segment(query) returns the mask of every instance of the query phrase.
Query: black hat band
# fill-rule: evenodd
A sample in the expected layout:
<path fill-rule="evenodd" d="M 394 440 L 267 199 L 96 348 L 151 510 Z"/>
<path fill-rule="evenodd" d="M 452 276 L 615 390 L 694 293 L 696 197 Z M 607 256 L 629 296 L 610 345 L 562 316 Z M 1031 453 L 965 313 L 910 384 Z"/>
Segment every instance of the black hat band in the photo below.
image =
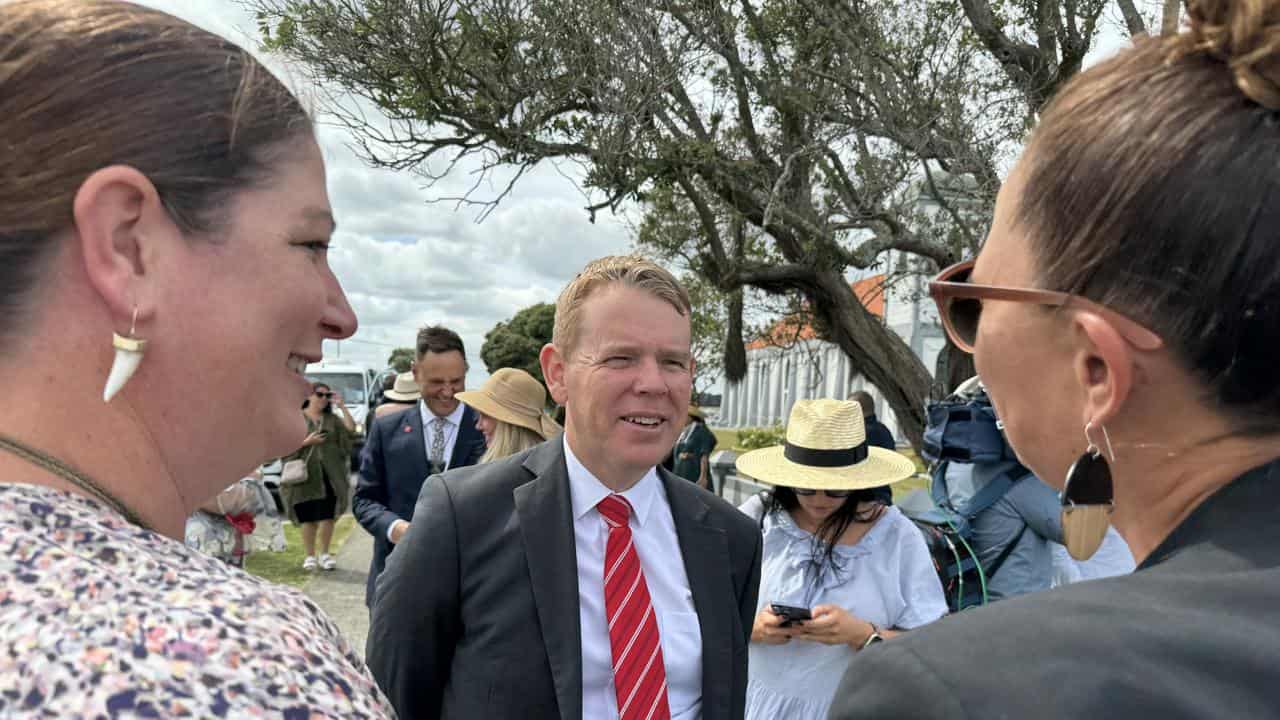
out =
<path fill-rule="evenodd" d="M 852 448 L 842 449 L 821 449 L 809 448 L 785 442 L 784 447 L 784 456 L 787 460 L 802 465 L 827 468 L 851 466 L 866 460 L 869 454 L 867 442 L 864 440 L 861 444 Z"/>

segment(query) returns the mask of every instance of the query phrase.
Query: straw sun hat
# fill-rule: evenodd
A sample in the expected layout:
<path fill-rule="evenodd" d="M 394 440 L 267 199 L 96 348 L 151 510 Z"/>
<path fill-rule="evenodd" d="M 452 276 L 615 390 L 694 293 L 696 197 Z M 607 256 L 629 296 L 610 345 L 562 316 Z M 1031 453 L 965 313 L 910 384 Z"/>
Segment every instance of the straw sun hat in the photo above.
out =
<path fill-rule="evenodd" d="M 393 388 L 383 393 L 383 397 L 398 402 L 415 402 L 421 398 L 420 387 L 415 380 L 411 371 L 397 374 Z"/>
<path fill-rule="evenodd" d="M 479 390 L 458 393 L 456 397 L 469 406 L 482 413 L 498 420 L 529 429 L 546 439 L 561 431 L 560 426 L 545 413 L 546 391 L 538 380 L 525 371 L 513 368 L 503 368 L 492 374 Z"/>
<path fill-rule="evenodd" d="M 906 457 L 891 450 L 868 446 L 861 406 L 857 402 L 824 399 L 797 401 L 791 411 L 784 445 L 749 452 L 737 458 L 736 465 L 740 472 L 757 480 L 775 485 L 818 490 L 859 490 L 887 485 L 910 477 L 915 471 L 914 464 Z"/>

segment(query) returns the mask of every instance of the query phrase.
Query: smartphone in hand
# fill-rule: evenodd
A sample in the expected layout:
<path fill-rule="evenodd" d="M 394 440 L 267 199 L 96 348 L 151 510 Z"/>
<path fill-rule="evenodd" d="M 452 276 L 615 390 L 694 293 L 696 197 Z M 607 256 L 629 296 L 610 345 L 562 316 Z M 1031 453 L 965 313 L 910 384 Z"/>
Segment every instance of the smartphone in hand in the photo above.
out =
<path fill-rule="evenodd" d="M 780 627 L 789 627 L 797 623 L 813 619 L 809 609 L 777 603 L 771 603 L 770 606 L 773 613 L 783 618 Z"/>

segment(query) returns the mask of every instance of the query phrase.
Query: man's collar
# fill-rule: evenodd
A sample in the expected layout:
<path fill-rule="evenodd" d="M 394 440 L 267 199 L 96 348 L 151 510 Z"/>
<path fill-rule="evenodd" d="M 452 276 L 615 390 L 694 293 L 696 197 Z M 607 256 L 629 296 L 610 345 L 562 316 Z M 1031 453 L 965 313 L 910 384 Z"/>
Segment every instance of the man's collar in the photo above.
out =
<path fill-rule="evenodd" d="M 457 427 L 461 426 L 466 407 L 464 403 L 459 402 L 455 410 L 445 417 L 448 422 Z M 424 427 L 429 427 L 436 417 L 428 407 L 425 400 L 419 399 L 418 405 L 423 423 Z"/>
<path fill-rule="evenodd" d="M 566 435 L 562 437 L 570 486 L 572 509 L 575 521 L 596 507 L 598 503 L 613 492 L 585 467 L 572 451 Z M 654 501 L 656 494 L 661 491 L 660 481 L 655 468 L 650 468 L 640 480 L 628 490 L 620 493 L 631 505 L 637 526 L 643 527 Z"/>

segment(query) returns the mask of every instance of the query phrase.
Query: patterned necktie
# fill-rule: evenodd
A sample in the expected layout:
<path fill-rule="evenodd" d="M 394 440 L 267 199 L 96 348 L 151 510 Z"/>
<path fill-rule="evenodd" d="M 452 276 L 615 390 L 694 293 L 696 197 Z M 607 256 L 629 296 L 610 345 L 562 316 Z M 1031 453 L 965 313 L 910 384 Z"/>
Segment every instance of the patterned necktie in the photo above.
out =
<path fill-rule="evenodd" d="M 433 468 L 433 472 L 442 472 L 445 467 L 444 457 L 445 445 L 445 436 L 444 432 L 446 420 L 444 418 L 436 417 L 433 422 L 433 426 L 431 444 L 430 461 Z"/>
<path fill-rule="evenodd" d="M 623 496 L 611 494 L 596 505 L 608 528 L 605 561 L 604 594 L 612 653 L 615 690 L 620 720 L 670 720 L 665 669 L 657 624 L 643 572 L 629 525 L 631 507 Z"/>

